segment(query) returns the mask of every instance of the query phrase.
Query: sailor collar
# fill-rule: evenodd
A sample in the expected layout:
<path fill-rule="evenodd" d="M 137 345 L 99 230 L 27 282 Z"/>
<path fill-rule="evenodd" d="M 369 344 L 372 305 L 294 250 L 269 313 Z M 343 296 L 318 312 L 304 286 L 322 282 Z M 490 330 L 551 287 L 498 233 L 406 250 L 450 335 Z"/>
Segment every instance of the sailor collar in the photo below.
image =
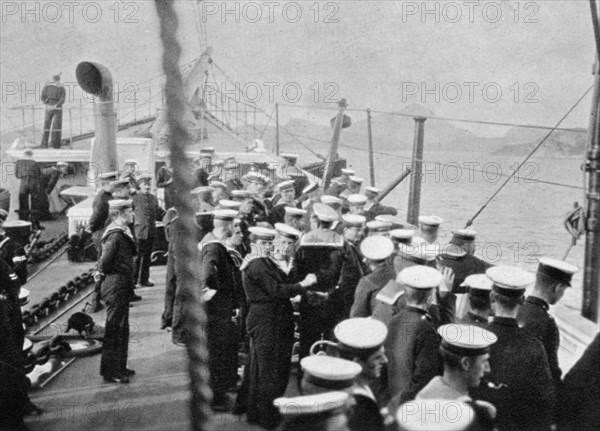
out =
<path fill-rule="evenodd" d="M 526 302 L 530 303 L 535 306 L 539 307 L 545 310 L 545 311 L 549 311 L 549 304 L 544 300 L 540 298 L 533 296 L 529 296 L 526 298 Z"/>
<path fill-rule="evenodd" d="M 107 228 L 102 237 L 102 239 L 105 239 L 110 234 L 113 232 L 121 231 L 123 233 L 129 238 L 133 241 L 135 242 L 134 238 L 131 232 L 131 231 L 127 225 L 119 225 L 113 222 Z"/>
<path fill-rule="evenodd" d="M 432 321 L 432 319 L 430 315 L 427 311 L 415 306 L 411 305 L 407 305 L 406 308 L 407 310 L 421 315 L 421 320 L 427 320 Z"/>
<path fill-rule="evenodd" d="M 503 326 L 514 327 L 520 327 L 518 322 L 516 318 L 503 317 L 499 317 L 498 316 L 494 317 L 492 322 Z"/>

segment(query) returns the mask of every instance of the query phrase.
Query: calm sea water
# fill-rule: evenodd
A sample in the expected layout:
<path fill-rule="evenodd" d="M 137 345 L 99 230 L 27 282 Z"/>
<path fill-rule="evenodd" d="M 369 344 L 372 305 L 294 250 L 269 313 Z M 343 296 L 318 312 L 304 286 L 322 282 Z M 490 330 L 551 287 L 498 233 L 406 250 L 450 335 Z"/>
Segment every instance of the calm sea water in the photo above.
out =
<path fill-rule="evenodd" d="M 535 272 L 539 256 L 548 256 L 562 259 L 571 241 L 571 237 L 563 226 L 564 217 L 572 208 L 575 201 L 583 205 L 581 158 L 532 158 L 487 206 L 474 222 L 472 227 L 478 231 L 478 256 L 490 262 L 517 265 Z M 425 160 L 420 213 L 438 215 L 445 220 L 440 231 L 441 242 L 449 241 L 452 229 L 463 228 L 465 224 L 496 191 L 505 180 L 500 174 L 511 175 L 524 157 L 482 155 L 475 153 L 425 152 Z M 376 185 L 382 188 L 401 173 L 410 163 L 411 152 L 397 151 L 395 156 L 377 154 L 375 158 Z M 400 215 L 406 216 L 409 183 L 406 179 L 382 202 L 400 208 Z M 368 161 L 365 153 L 344 148 L 343 152 L 352 167 L 368 181 L 369 175 Z M 574 288 L 568 291 L 563 301 L 566 306 L 579 310 L 581 306 L 581 290 L 582 270 L 574 278 Z M 584 236 L 571 251 L 566 260 L 582 268 L 584 256 Z M 530 180 L 540 180 L 573 185 L 580 188 L 576 189 L 540 183 L 536 183 Z"/>

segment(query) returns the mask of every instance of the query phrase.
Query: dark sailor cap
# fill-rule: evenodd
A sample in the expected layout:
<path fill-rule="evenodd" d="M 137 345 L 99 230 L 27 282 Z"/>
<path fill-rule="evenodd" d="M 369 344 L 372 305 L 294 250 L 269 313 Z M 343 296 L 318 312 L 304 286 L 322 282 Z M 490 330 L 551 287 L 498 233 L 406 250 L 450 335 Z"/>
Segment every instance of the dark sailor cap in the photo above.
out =
<path fill-rule="evenodd" d="M 275 223 L 275 229 L 278 235 L 294 240 L 298 240 L 302 234 L 301 233 L 300 231 L 288 225 L 281 223 Z"/>
<path fill-rule="evenodd" d="M 414 289 L 423 290 L 427 290 L 435 288 L 439 285 L 442 280 L 442 274 L 437 270 L 428 266 L 420 265 L 416 265 L 403 269 L 397 276 L 396 281 Z"/>
<path fill-rule="evenodd" d="M 338 348 L 343 351 L 359 354 L 375 353 L 383 344 L 387 336 L 388 332 L 386 325 L 382 322 L 376 319 L 368 318 L 350 318 L 339 323 L 334 329 L 334 334 L 338 341 Z"/>
<path fill-rule="evenodd" d="M 315 203 L 313 206 L 313 211 L 316 217 L 320 220 L 326 222 L 332 222 L 338 220 L 339 217 L 337 212 L 329 206 L 321 203 Z"/>
<path fill-rule="evenodd" d="M 271 229 L 263 227 L 255 226 L 256 227 L 251 227 L 249 228 L 249 232 L 253 235 L 255 240 L 258 240 L 273 241 L 277 233 L 274 229 Z"/>
<path fill-rule="evenodd" d="M 476 419 L 476 415 L 474 409 L 463 401 L 459 400 L 437 399 L 420 399 L 407 402 L 400 407 L 396 413 L 396 422 L 400 431 L 458 431 L 469 430 Z"/>
<path fill-rule="evenodd" d="M 204 153 L 213 154 L 215 153 L 215 148 L 213 147 L 205 147 L 200 149 L 200 153 Z"/>
<path fill-rule="evenodd" d="M 478 356 L 488 353 L 490 346 L 497 341 L 497 336 L 491 332 L 475 325 L 465 324 L 446 324 L 437 329 L 442 339 L 440 346 L 443 349 L 451 353 L 462 356 Z"/>
<path fill-rule="evenodd" d="M 363 255 L 368 259 L 372 261 L 378 261 L 386 259 L 393 253 L 395 247 L 393 243 L 389 238 L 382 236 L 373 236 L 365 238 L 360 245 L 360 250 Z"/>
<path fill-rule="evenodd" d="M 111 199 L 113 200 L 109 200 L 109 209 L 114 210 L 122 210 L 133 207 L 133 201 L 131 200 L 119 199 Z"/>
<path fill-rule="evenodd" d="M 534 275 L 518 267 L 505 265 L 500 265 L 487 269 L 486 274 L 491 280 L 493 284 L 492 289 L 496 292 L 505 296 L 512 297 L 519 297 L 524 294 L 528 286 L 534 283 L 535 279 Z"/>
<path fill-rule="evenodd" d="M 352 386 L 356 377 L 362 372 L 362 368 L 358 363 L 340 358 L 323 355 L 315 355 L 303 358 L 300 363 L 301 366 L 304 371 L 304 377 L 306 381 L 319 387 L 331 390 L 339 390 L 346 389 Z"/>
<path fill-rule="evenodd" d="M 213 211 L 212 212 L 215 220 L 233 221 L 236 217 L 238 215 L 238 211 L 234 210 L 226 209 L 218 209 Z"/>
<path fill-rule="evenodd" d="M 564 283 L 571 286 L 572 275 L 579 271 L 578 267 L 567 262 L 547 257 L 541 257 L 539 260 L 539 264 L 537 272 Z"/>

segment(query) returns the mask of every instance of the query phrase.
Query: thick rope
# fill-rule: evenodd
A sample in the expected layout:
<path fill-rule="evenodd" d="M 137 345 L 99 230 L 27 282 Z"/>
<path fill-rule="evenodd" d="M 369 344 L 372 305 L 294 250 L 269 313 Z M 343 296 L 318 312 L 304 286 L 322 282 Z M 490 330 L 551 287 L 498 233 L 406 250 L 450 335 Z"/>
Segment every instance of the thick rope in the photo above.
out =
<path fill-rule="evenodd" d="M 175 205 L 183 224 L 183 242 L 175 244 L 175 258 L 181 270 L 178 274 L 178 289 L 182 289 L 182 299 L 188 345 L 189 369 L 192 396 L 190 406 L 193 431 L 202 431 L 209 415 L 209 401 L 212 396 L 209 385 L 208 354 L 205 330 L 206 324 L 206 316 L 203 303 L 198 293 L 199 279 L 197 262 L 198 253 L 195 235 L 194 212 L 188 198 L 192 183 L 192 177 L 186 162 L 185 149 L 190 141 L 190 137 L 182 122 L 185 110 L 182 78 L 178 65 L 181 53 L 181 49 L 176 37 L 178 22 L 173 6 L 173 0 L 156 0 L 155 4 L 160 22 L 160 34 L 163 46 L 163 67 L 166 77 L 166 95 L 167 115 L 170 134 L 169 144 L 171 161 L 174 173 L 174 186 L 177 191 Z"/>

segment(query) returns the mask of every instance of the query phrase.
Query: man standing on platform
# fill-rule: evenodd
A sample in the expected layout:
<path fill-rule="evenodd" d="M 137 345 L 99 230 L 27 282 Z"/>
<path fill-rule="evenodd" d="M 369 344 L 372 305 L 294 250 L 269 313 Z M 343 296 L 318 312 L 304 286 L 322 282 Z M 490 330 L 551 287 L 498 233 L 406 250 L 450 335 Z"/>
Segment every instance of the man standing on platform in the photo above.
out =
<path fill-rule="evenodd" d="M 556 385 L 560 386 L 562 373 L 558 361 L 558 352 L 560 340 L 560 335 L 557 324 L 549 311 L 549 307 L 558 303 L 562 297 L 566 289 L 571 286 L 572 276 L 579 270 L 576 266 L 562 261 L 542 256 L 539 261 L 534 290 L 525 300 L 524 304 L 519 309 L 518 319 L 526 330 L 538 338 L 543 344 L 547 355 L 552 377 Z"/>
<path fill-rule="evenodd" d="M 138 254 L 136 261 L 136 287 L 151 287 L 155 285 L 149 278 L 151 253 L 156 235 L 156 221 L 161 220 L 164 215 L 164 211 L 159 205 L 156 196 L 150 193 L 152 179 L 152 175 L 146 174 L 142 174 L 138 179 L 139 192 L 132 196 L 135 215 L 135 237 L 137 242 Z"/>
<path fill-rule="evenodd" d="M 20 179 L 19 198 L 19 219 L 32 222 L 34 229 L 38 227 L 39 219 L 39 215 L 36 210 L 41 188 L 41 174 L 39 166 L 33 157 L 33 152 L 25 149 L 23 158 L 17 160 L 15 170 L 16 179 Z"/>
<path fill-rule="evenodd" d="M 232 320 L 233 310 L 237 308 L 236 299 L 236 280 L 234 274 L 238 270 L 227 248 L 226 241 L 233 233 L 233 226 L 237 211 L 231 210 L 214 210 L 214 227 L 212 231 L 206 234 L 198 245 L 200 253 L 200 288 L 203 293 L 206 302 L 207 324 L 207 336 L 209 355 L 210 385 L 213 393 L 211 406 L 214 411 L 226 411 L 230 409 L 227 391 L 234 385 L 237 368 L 237 351 L 238 345 L 235 326 Z"/>
<path fill-rule="evenodd" d="M 109 214 L 112 222 L 107 228 L 102 237 L 102 253 L 97 266 L 99 276 L 104 278 L 102 285 L 102 297 L 106 303 L 107 309 L 105 331 L 102 353 L 100 373 L 106 382 L 119 383 L 128 383 L 130 376 L 134 375 L 134 371 L 127 368 L 128 345 L 129 339 L 129 304 L 134 292 L 134 276 L 135 266 L 134 259 L 137 252 L 134 238 L 128 226 L 133 222 L 133 215 L 132 201 L 118 199 L 109 201 Z"/>
<path fill-rule="evenodd" d="M 60 74 L 53 75 L 53 81 L 45 85 L 42 91 L 41 100 L 46 106 L 43 136 L 42 134 L 41 148 L 48 148 L 48 141 L 51 134 L 51 144 L 52 148 L 61 149 L 62 121 L 63 107 L 66 97 L 66 91 L 60 80 Z"/>

